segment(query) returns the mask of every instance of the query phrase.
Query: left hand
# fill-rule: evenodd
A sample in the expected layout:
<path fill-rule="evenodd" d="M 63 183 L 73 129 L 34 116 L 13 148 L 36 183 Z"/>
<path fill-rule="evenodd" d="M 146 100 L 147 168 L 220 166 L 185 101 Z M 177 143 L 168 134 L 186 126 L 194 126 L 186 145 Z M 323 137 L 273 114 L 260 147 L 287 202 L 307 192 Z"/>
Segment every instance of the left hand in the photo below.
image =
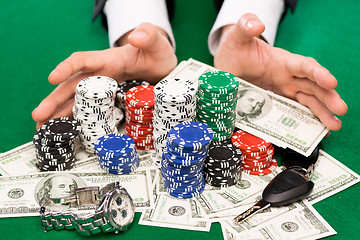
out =
<path fill-rule="evenodd" d="M 337 85 L 337 80 L 329 71 L 318 63 L 315 59 L 291 53 L 285 50 L 268 45 L 266 42 L 258 38 L 266 28 L 256 15 L 247 13 L 243 15 L 235 25 L 229 25 L 224 27 L 218 49 L 214 57 L 214 66 L 221 70 L 229 72 L 251 83 L 297 101 L 306 106 L 320 119 L 325 126 L 331 130 L 339 130 L 341 127 L 341 121 L 333 114 L 344 115 L 347 111 L 347 106 L 335 89 Z"/>

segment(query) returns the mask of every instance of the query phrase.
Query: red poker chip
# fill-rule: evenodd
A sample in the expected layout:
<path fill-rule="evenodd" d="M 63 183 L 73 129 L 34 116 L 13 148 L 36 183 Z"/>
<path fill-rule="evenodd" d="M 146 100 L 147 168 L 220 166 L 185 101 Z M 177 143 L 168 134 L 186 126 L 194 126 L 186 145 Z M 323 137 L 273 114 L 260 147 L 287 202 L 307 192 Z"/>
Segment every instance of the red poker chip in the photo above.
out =
<path fill-rule="evenodd" d="M 148 116 L 149 115 L 153 115 L 154 111 L 154 109 L 150 109 L 136 108 L 126 105 L 125 108 L 125 112 L 127 112 L 131 114 L 140 115 L 144 115 Z"/>
<path fill-rule="evenodd" d="M 154 103 L 155 105 L 154 98 L 154 86 L 152 85 L 142 85 L 131 88 L 126 94 L 125 97 L 125 103 L 130 106 L 138 108 L 143 108 L 147 109 L 154 108 Z"/>
<path fill-rule="evenodd" d="M 269 162 L 259 163 L 243 162 L 242 163 L 242 167 L 246 169 L 251 169 L 251 168 L 253 169 L 258 168 L 263 169 L 269 167 L 272 163 L 272 161 L 267 161 Z"/>
<path fill-rule="evenodd" d="M 144 146 L 146 147 L 140 146 L 136 146 L 136 149 L 139 150 L 145 151 L 154 150 L 154 146 L 153 145 L 151 146 Z"/>
<path fill-rule="evenodd" d="M 263 152 L 267 150 L 271 145 L 271 143 L 264 140 L 260 138 L 248 133 L 241 130 L 238 130 L 233 134 L 231 139 L 232 143 L 236 146 L 243 152 Z"/>
<path fill-rule="evenodd" d="M 125 126 L 125 130 L 127 134 L 126 135 L 130 134 L 134 136 L 145 136 L 151 134 L 152 136 L 153 132 L 153 129 L 151 128 L 142 130 L 138 129 L 132 129 L 127 126 Z"/>
<path fill-rule="evenodd" d="M 152 123 L 153 119 L 153 117 L 149 118 L 144 118 L 133 116 L 127 116 L 129 115 L 125 116 L 126 121 L 129 121 L 137 123 L 141 123 L 145 124 L 148 123 L 148 124 Z"/>
<path fill-rule="evenodd" d="M 256 159 L 263 158 L 265 157 L 274 155 L 274 146 L 272 145 L 271 144 L 270 148 L 263 152 L 242 152 L 242 155 L 247 157 L 250 158 Z"/>
<path fill-rule="evenodd" d="M 136 147 L 153 147 L 154 146 L 153 143 L 135 143 Z"/>
<path fill-rule="evenodd" d="M 153 135 L 151 134 L 152 135 L 142 136 L 131 136 L 131 137 L 135 142 L 138 141 L 136 142 L 145 141 L 143 142 L 148 141 L 153 141 Z"/>
<path fill-rule="evenodd" d="M 125 115 L 134 116 L 148 117 L 152 117 L 154 116 L 153 113 L 141 113 L 141 114 L 136 112 L 128 111 L 130 110 L 125 110 Z"/>
<path fill-rule="evenodd" d="M 244 160 L 250 161 L 253 162 L 262 162 L 271 160 L 273 158 L 273 154 L 270 154 L 272 155 L 268 155 L 263 157 L 250 157 L 242 155 L 241 159 Z"/>
<path fill-rule="evenodd" d="M 256 175 L 261 176 L 269 174 L 277 168 L 277 162 L 275 158 L 274 158 L 270 166 L 266 168 L 262 169 L 250 168 L 251 169 L 243 168 L 242 172 L 244 172 L 251 175 Z"/>
<path fill-rule="evenodd" d="M 154 126 L 152 122 L 143 123 L 131 121 L 130 119 L 125 118 L 125 124 L 128 124 L 126 125 L 133 127 L 131 126 L 135 126 L 137 128 L 141 128 L 141 129 L 145 128 L 146 129 L 150 128 L 154 128 Z"/>

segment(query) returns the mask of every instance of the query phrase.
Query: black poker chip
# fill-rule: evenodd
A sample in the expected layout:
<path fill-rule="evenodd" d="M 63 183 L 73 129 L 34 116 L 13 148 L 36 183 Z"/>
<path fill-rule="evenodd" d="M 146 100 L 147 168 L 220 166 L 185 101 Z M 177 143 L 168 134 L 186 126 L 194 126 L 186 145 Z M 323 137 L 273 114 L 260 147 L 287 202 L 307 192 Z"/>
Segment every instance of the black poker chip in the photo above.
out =
<path fill-rule="evenodd" d="M 45 123 L 41 128 L 41 130 L 44 136 L 45 137 L 56 142 L 60 142 L 67 141 L 74 139 L 79 133 L 80 129 L 80 125 L 76 120 L 68 118 L 69 117 L 60 117 L 62 118 L 58 118 L 52 119 Z"/>
<path fill-rule="evenodd" d="M 241 178 L 241 153 L 239 149 L 235 146 L 227 141 L 215 141 L 210 144 L 209 149 L 208 155 L 204 163 L 204 169 L 203 167 L 205 181 L 210 185 L 217 187 L 228 187 L 233 185 L 237 183 Z"/>
<path fill-rule="evenodd" d="M 39 129 L 35 132 L 33 139 L 33 144 L 34 144 L 37 162 L 35 164 L 39 171 L 62 171 L 71 169 L 74 165 L 75 159 L 75 152 L 74 154 L 75 147 L 74 140 L 78 135 L 80 131 L 80 124 L 76 120 L 65 117 L 54 119 L 47 122 Z"/>

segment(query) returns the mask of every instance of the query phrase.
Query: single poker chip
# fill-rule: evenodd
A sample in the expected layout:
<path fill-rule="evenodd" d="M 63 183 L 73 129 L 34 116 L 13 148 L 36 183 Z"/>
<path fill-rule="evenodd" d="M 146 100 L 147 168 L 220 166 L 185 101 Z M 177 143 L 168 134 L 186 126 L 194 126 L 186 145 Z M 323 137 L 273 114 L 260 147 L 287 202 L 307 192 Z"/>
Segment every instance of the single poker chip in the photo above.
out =
<path fill-rule="evenodd" d="M 68 141 L 74 139 L 79 134 L 81 127 L 79 123 L 75 120 L 67 117 L 62 117 L 60 118 L 52 119 L 42 125 L 41 129 L 43 136 L 53 141 L 58 142 Z"/>
<path fill-rule="evenodd" d="M 264 140 L 251 134 L 241 130 L 237 130 L 233 135 L 231 139 L 233 144 L 239 148 L 242 152 L 263 152 L 267 150 L 271 145 L 271 143 Z"/>
<path fill-rule="evenodd" d="M 193 174 L 188 174 L 184 176 L 172 175 L 168 175 L 166 171 L 162 170 L 161 173 L 164 179 L 168 180 L 167 181 L 175 183 L 182 182 L 186 183 L 187 182 L 191 182 L 197 180 L 202 180 L 203 178 L 203 172 L 197 172 Z"/>
<path fill-rule="evenodd" d="M 245 158 L 254 160 L 266 158 L 274 155 L 274 147 L 272 144 L 266 151 L 262 152 L 249 152 L 243 151 L 242 153 Z"/>
<path fill-rule="evenodd" d="M 103 156 L 111 156 L 109 157 L 127 154 L 130 152 L 132 152 L 135 147 L 135 143 L 133 139 L 130 137 L 126 135 L 122 134 L 110 134 L 99 138 L 95 143 L 94 145 L 97 153 L 102 155 Z"/>
<path fill-rule="evenodd" d="M 178 78 L 174 78 L 176 79 L 164 79 L 155 85 L 154 92 L 156 99 L 160 100 L 164 102 L 175 102 L 173 103 L 185 102 L 189 101 L 195 97 L 198 87 L 198 85 L 189 80 L 184 81 Z"/>
<path fill-rule="evenodd" d="M 221 94 L 225 94 L 229 92 L 233 92 L 237 91 L 238 86 L 239 82 L 237 77 L 230 73 L 219 71 L 212 71 L 204 74 L 199 77 L 198 81 L 201 88 L 205 91 L 217 93 Z"/>
<path fill-rule="evenodd" d="M 275 170 L 277 166 L 277 162 L 275 158 L 274 157 L 272 163 L 269 167 L 262 169 L 245 169 L 243 168 L 242 172 L 244 172 L 251 175 L 256 175 L 261 176 L 269 174 Z"/>
<path fill-rule="evenodd" d="M 180 123 L 171 129 L 168 134 L 169 145 L 184 149 L 192 149 L 194 150 L 203 148 L 204 146 L 208 146 L 211 141 L 213 137 L 213 132 L 210 127 L 203 123 L 189 121 L 191 122 L 186 122 Z"/>
<path fill-rule="evenodd" d="M 152 109 L 148 110 L 144 110 L 140 108 L 133 108 L 125 107 L 125 113 L 133 115 L 140 115 L 152 117 L 153 115 L 154 110 Z"/>
<path fill-rule="evenodd" d="M 103 76 L 94 76 L 83 79 L 79 82 L 76 88 L 76 94 L 77 94 L 85 98 L 93 99 L 114 98 L 117 90 L 118 85 L 116 81 L 113 79 L 109 77 Z"/>
<path fill-rule="evenodd" d="M 163 156 L 161 163 L 161 167 L 168 169 L 170 171 L 179 171 L 185 174 L 196 171 L 200 171 L 202 168 L 202 162 L 199 162 L 190 166 L 187 166 L 175 164 L 167 160 L 167 159 L 164 155 L 162 152 Z"/>
<path fill-rule="evenodd" d="M 142 85 L 132 88 L 126 93 L 125 98 L 125 103 L 133 107 L 143 108 L 150 109 L 150 108 L 154 108 L 154 86 L 150 85 Z"/>

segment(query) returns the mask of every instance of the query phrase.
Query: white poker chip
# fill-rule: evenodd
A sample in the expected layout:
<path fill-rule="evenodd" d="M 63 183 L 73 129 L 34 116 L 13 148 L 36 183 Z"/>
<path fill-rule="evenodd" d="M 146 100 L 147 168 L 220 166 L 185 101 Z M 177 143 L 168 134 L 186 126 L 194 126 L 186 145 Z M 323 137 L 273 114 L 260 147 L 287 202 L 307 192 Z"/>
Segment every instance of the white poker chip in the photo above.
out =
<path fill-rule="evenodd" d="M 94 145 L 97 139 L 105 135 L 117 133 L 117 123 L 123 119 L 122 111 L 115 108 L 115 102 L 116 92 L 118 84 L 114 79 L 103 76 L 93 76 L 80 81 L 76 88 L 75 99 L 73 110 L 73 116 L 81 124 L 81 130 L 79 134 L 79 138 L 83 148 L 85 151 L 93 153 L 95 152 Z"/>
<path fill-rule="evenodd" d="M 163 102 L 176 103 L 174 104 L 191 101 L 195 96 L 198 89 L 198 85 L 188 80 L 186 81 L 182 81 L 178 78 L 174 78 L 176 79 L 165 79 L 161 81 L 155 86 L 154 91 L 155 98 Z"/>
<path fill-rule="evenodd" d="M 93 76 L 84 79 L 79 82 L 76 88 L 76 94 L 81 96 L 85 98 L 94 99 L 115 98 L 118 85 L 116 81 L 113 79 L 109 77 L 101 76 Z"/>

